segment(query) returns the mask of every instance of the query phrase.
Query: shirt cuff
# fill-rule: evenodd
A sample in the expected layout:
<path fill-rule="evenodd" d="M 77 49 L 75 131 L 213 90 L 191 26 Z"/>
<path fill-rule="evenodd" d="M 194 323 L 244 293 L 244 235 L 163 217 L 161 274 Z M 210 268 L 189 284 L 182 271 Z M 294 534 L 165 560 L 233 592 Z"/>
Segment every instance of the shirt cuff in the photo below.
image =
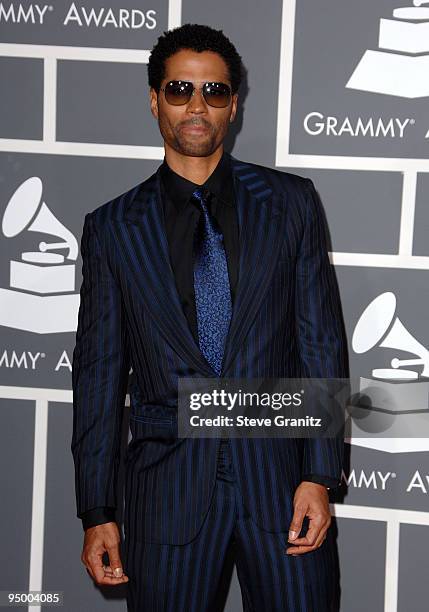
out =
<path fill-rule="evenodd" d="M 82 522 L 83 529 L 86 530 L 91 527 L 109 522 L 115 522 L 115 515 L 116 509 L 111 507 L 96 507 L 85 512 L 80 515 Z"/>
<path fill-rule="evenodd" d="M 305 474 L 302 478 L 303 481 L 308 481 L 323 485 L 331 490 L 338 488 L 341 484 L 341 482 L 331 477 L 327 476 L 320 475 L 314 474 Z"/>

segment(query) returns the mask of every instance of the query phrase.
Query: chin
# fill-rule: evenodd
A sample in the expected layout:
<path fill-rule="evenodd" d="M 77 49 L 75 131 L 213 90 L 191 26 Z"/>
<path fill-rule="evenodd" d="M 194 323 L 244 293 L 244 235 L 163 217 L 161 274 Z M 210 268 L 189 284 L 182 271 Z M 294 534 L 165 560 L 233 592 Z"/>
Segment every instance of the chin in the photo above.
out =
<path fill-rule="evenodd" d="M 216 146 L 211 143 L 203 143 L 199 144 L 194 142 L 195 143 L 186 142 L 188 143 L 180 143 L 178 148 L 178 152 L 184 155 L 198 157 L 206 157 L 212 154 L 216 150 Z"/>

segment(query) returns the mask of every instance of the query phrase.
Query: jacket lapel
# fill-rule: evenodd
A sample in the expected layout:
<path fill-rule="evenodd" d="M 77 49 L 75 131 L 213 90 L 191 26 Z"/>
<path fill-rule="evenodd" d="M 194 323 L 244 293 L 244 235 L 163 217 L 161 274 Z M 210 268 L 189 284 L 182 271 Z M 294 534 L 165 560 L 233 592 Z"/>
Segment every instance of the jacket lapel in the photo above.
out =
<path fill-rule="evenodd" d="M 282 242 L 284 238 L 285 216 L 282 200 L 284 196 L 275 194 L 263 175 L 262 171 L 253 165 L 242 162 L 231 156 L 231 163 L 233 173 L 239 225 L 239 238 L 240 246 L 238 283 L 231 321 L 225 347 L 221 376 L 225 375 L 246 336 L 267 293 L 280 252 Z"/>
<path fill-rule="evenodd" d="M 170 260 L 161 199 L 160 174 L 159 170 L 140 185 L 124 213 L 122 219 L 117 218 L 118 228 L 119 251 L 146 307 L 160 331 L 177 353 L 192 367 L 206 376 L 217 377 L 215 373 L 196 344 L 181 305 Z M 245 337 L 267 292 L 284 236 L 284 214 L 279 199 L 257 169 L 230 156 L 233 174 L 239 226 L 240 252 L 239 259 L 239 276 L 231 322 L 226 342 L 221 377 L 226 372 Z"/>
<path fill-rule="evenodd" d="M 164 221 L 160 189 L 160 169 L 141 185 L 123 215 L 123 219 L 117 219 L 119 226 L 118 238 L 120 241 L 119 250 L 124 259 L 129 272 L 149 313 L 165 338 L 179 355 L 192 367 L 208 376 L 217 376 L 214 372 L 196 344 L 182 308 L 175 283 L 174 274 L 170 263 L 168 245 Z"/>

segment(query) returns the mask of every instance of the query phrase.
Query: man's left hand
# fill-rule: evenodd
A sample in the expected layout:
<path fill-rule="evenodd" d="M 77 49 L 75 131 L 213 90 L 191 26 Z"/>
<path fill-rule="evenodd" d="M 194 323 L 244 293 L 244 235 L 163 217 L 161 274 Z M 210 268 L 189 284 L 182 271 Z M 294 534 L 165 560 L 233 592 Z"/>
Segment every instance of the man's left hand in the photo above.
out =
<path fill-rule="evenodd" d="M 331 523 L 331 517 L 328 492 L 325 486 L 315 483 L 307 481 L 303 481 L 296 489 L 293 502 L 294 506 L 294 514 L 290 525 L 288 541 L 294 545 L 286 549 L 287 554 L 297 555 L 312 551 L 321 546 L 326 536 L 327 531 Z M 303 520 L 306 515 L 309 519 L 309 527 L 305 536 L 298 538 L 298 535 L 301 530 Z"/>

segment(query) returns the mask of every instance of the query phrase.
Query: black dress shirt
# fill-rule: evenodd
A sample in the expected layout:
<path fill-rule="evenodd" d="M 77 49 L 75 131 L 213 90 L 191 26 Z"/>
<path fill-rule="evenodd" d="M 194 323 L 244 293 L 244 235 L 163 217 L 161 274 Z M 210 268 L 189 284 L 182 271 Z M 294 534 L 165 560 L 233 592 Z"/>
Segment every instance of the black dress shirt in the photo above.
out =
<path fill-rule="evenodd" d="M 191 198 L 192 192 L 198 187 L 203 187 L 208 199 L 208 208 L 223 233 L 230 284 L 232 306 L 234 302 L 238 280 L 239 246 L 239 228 L 229 156 L 224 152 L 215 169 L 202 186 L 194 183 L 174 172 L 168 165 L 165 158 L 161 167 L 161 193 L 165 228 L 168 241 L 170 261 L 174 275 L 177 290 L 188 324 L 198 346 L 197 320 L 193 280 L 192 252 L 194 231 L 202 213 L 198 202 Z M 107 522 L 115 521 L 115 509 L 108 507 L 99 507 L 86 511 L 81 517 L 84 529 Z M 315 475 L 305 475 L 302 479 L 319 483 L 329 487 L 335 487 L 338 482 Z"/>
<path fill-rule="evenodd" d="M 171 170 L 164 159 L 161 169 L 161 185 L 165 226 L 169 246 L 170 260 L 175 278 L 176 286 L 188 324 L 198 345 L 197 321 L 194 290 L 192 253 L 193 239 L 197 224 L 202 214 L 200 204 L 191 197 L 193 191 L 200 186 L 188 180 Z M 230 284 L 232 305 L 234 302 L 238 278 L 239 246 L 239 229 L 231 170 L 228 157 L 224 153 L 215 169 L 203 185 L 208 201 L 208 208 L 223 233 Z"/>

